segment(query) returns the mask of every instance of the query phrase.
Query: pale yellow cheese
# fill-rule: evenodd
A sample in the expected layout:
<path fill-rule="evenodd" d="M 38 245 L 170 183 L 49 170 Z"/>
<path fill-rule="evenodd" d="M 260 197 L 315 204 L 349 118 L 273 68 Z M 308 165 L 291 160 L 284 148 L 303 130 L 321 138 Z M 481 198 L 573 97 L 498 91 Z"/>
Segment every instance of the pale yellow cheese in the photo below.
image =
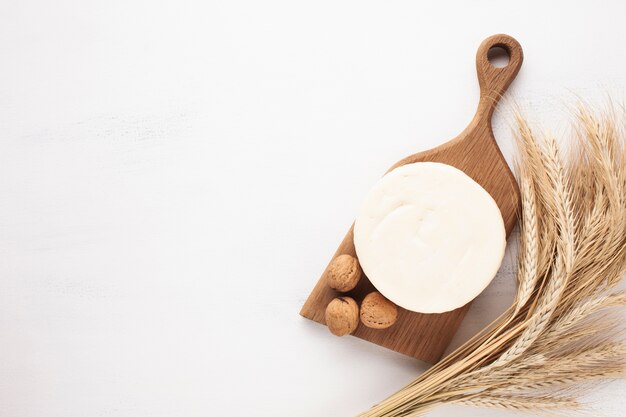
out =
<path fill-rule="evenodd" d="M 361 267 L 374 286 L 387 298 L 405 309 L 423 313 L 439 313 L 453 310 L 466 304 L 476 297 L 493 279 L 502 261 L 506 244 L 506 236 L 502 216 L 493 198 L 478 184 L 460 170 L 445 164 L 426 162 L 403 165 L 395 169 L 380 179 L 367 196 L 364 204 L 356 219 L 354 230 L 354 242 Z"/>

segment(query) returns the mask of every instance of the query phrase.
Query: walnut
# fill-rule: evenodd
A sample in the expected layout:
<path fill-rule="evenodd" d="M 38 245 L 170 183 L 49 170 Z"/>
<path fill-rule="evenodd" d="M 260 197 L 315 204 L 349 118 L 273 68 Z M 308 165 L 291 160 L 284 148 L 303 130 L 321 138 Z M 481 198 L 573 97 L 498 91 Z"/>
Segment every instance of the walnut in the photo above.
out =
<path fill-rule="evenodd" d="M 378 292 L 372 292 L 366 296 L 361 304 L 361 308 L 360 315 L 361 321 L 365 326 L 376 329 L 384 329 L 390 327 L 396 322 L 398 315 L 397 306 L 383 296 Z"/>
<path fill-rule="evenodd" d="M 355 257 L 346 254 L 342 254 L 333 259 L 328 268 L 326 274 L 328 283 L 330 287 L 340 292 L 348 292 L 355 288 L 361 277 L 362 271 L 358 261 Z"/>
<path fill-rule="evenodd" d="M 343 336 L 352 333 L 357 327 L 359 319 L 359 309 L 355 300 L 349 297 L 339 297 L 332 300 L 327 306 L 325 314 L 326 323 L 331 333 L 337 336 Z"/>

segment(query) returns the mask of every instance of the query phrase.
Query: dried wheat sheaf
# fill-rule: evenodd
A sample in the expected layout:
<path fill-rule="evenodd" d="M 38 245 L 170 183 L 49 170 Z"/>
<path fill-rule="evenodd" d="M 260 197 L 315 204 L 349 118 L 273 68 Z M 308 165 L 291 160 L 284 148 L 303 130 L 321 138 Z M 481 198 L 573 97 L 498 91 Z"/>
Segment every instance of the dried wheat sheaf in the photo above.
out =
<path fill-rule="evenodd" d="M 418 416 L 441 404 L 451 403 L 549 414 L 582 409 L 579 397 L 594 387 L 593 381 L 619 378 L 626 375 L 626 349 L 623 310 L 626 305 L 626 292 L 615 289 L 626 272 L 626 152 L 624 131 L 626 111 L 614 107 L 597 115 L 580 105 L 571 138 L 572 146 L 567 156 L 563 155 L 554 137 L 547 135 L 538 138 L 521 116 L 517 117 L 516 137 L 519 151 L 517 170 L 522 199 L 520 230 L 517 295 L 512 307 L 483 331 L 404 388 L 359 416 L 364 417 L 395 417 Z"/>

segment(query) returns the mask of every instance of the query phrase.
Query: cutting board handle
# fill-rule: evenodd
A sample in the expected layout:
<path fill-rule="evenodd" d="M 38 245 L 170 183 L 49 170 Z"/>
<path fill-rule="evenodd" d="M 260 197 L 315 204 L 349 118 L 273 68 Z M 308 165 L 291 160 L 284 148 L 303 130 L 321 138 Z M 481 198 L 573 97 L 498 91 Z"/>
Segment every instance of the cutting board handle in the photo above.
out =
<path fill-rule="evenodd" d="M 478 49 L 476 57 L 476 64 L 480 90 L 480 100 L 476 116 L 477 121 L 484 122 L 490 124 L 491 117 L 498 102 L 501 97 L 518 73 L 521 67 L 523 60 L 523 52 L 521 46 L 513 37 L 503 34 L 498 34 L 489 37 L 482 42 Z M 501 68 L 495 67 L 489 60 L 489 50 L 498 47 L 504 49 L 509 57 L 509 61 L 507 65 Z"/>

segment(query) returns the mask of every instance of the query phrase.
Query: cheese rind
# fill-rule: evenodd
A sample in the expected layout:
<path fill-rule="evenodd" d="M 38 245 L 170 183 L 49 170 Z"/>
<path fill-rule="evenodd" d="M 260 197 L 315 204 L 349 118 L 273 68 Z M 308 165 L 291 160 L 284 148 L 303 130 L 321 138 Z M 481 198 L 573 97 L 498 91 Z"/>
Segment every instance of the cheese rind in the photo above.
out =
<path fill-rule="evenodd" d="M 396 304 L 408 310 L 423 313 L 440 313 L 453 310 L 466 304 L 479 295 L 494 277 L 502 261 L 506 244 L 506 234 L 502 215 L 496 203 L 486 190 L 460 170 L 443 163 L 421 162 L 401 166 L 388 173 L 377 182 L 366 198 L 354 225 L 354 243 L 359 261 L 364 272 L 379 292 Z"/>

